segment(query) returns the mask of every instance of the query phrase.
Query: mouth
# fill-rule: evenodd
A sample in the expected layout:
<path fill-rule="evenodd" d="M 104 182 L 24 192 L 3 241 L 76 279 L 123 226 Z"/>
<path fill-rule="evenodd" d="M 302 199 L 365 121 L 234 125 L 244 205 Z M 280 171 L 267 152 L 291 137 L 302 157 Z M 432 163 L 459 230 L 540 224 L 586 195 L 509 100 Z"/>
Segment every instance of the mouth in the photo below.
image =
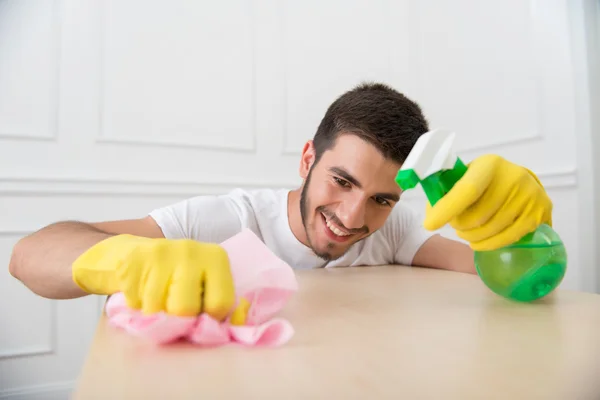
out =
<path fill-rule="evenodd" d="M 337 242 L 345 242 L 349 240 L 354 234 L 348 232 L 344 229 L 340 227 L 327 218 L 322 212 L 321 214 L 325 226 L 324 228 L 325 232 L 329 238 Z"/>

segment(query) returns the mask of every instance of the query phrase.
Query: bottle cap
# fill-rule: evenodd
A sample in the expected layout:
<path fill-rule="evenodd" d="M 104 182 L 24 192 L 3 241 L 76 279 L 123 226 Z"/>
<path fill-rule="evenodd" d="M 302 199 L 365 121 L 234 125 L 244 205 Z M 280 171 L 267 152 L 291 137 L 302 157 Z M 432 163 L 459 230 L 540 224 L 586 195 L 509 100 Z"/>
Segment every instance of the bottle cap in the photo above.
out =
<path fill-rule="evenodd" d="M 396 182 L 404 191 L 413 188 L 420 183 L 431 205 L 433 205 L 449 192 L 457 181 L 463 176 L 467 169 L 466 165 L 455 154 L 453 148 L 455 133 L 444 129 L 438 129 L 423 134 L 417 141 L 396 177 Z"/>

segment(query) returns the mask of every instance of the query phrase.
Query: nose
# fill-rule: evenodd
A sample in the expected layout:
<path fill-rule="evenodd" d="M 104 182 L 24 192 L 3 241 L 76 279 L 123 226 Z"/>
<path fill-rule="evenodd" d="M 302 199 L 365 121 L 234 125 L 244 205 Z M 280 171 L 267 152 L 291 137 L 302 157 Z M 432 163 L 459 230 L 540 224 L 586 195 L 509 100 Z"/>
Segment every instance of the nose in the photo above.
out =
<path fill-rule="evenodd" d="M 337 216 L 346 228 L 351 229 L 360 229 L 365 225 L 366 205 L 364 199 L 358 196 L 346 199 L 338 209 Z"/>

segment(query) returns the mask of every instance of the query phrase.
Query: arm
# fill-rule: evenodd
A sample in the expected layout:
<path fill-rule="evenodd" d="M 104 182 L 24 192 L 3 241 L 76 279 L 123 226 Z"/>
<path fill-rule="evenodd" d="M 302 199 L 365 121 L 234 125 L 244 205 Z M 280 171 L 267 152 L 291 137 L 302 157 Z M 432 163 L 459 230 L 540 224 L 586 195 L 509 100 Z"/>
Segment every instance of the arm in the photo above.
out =
<path fill-rule="evenodd" d="M 413 260 L 412 265 L 422 267 L 435 268 L 467 273 L 476 274 L 473 251 L 468 245 L 462 243 L 436 234 L 427 240 L 419 249 L 415 255 Z"/>
<path fill-rule="evenodd" d="M 74 283 L 72 277 L 71 265 L 80 255 L 97 243 L 111 236 L 124 233 L 153 238 L 160 238 L 164 237 L 160 228 L 150 216 L 139 219 L 103 222 L 97 223 L 86 223 L 74 221 L 65 221 L 52 224 L 41 229 L 23 238 L 14 246 L 9 265 L 9 270 L 12 276 L 19 280 L 34 293 L 40 296 L 53 299 L 66 299 L 86 296 L 85 292 Z"/>

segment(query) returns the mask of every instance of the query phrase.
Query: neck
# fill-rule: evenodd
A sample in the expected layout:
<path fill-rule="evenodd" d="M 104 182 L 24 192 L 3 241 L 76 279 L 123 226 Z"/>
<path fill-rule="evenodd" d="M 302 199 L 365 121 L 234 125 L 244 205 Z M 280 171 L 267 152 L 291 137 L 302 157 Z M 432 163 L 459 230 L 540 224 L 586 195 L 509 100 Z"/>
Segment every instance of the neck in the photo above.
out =
<path fill-rule="evenodd" d="M 297 240 L 306 246 L 308 246 L 308 242 L 305 229 L 303 225 L 302 220 L 300 209 L 300 200 L 302 187 L 301 188 L 290 191 L 288 196 L 287 207 L 288 219 L 290 228 L 293 234 Z"/>

